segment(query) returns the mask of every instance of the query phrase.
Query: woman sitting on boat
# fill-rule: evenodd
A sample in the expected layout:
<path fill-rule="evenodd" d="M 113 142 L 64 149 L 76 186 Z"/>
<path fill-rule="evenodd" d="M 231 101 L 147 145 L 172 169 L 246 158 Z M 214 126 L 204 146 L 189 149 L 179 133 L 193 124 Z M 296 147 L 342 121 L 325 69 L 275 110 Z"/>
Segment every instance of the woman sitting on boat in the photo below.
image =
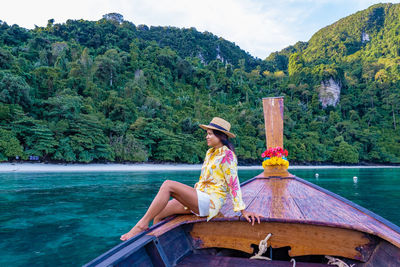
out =
<path fill-rule="evenodd" d="M 233 208 L 235 212 L 241 211 L 242 216 L 254 226 L 255 218 L 260 224 L 260 215 L 252 212 L 245 211 L 246 206 L 242 199 L 242 195 L 239 180 L 237 174 L 237 159 L 233 145 L 228 139 L 236 136 L 230 132 L 230 123 L 220 118 L 216 117 L 207 125 L 201 124 L 200 127 L 207 130 L 206 140 L 208 145 L 212 147 L 207 151 L 202 168 L 199 182 L 195 184 L 194 188 L 184 184 L 174 181 L 166 180 L 160 188 L 158 193 L 144 216 L 139 221 L 129 232 L 121 236 L 121 240 L 125 241 L 141 232 L 146 230 L 153 219 L 153 225 L 169 216 L 177 214 L 186 214 L 193 213 L 201 217 L 207 216 L 207 221 L 216 216 L 224 203 L 229 191 L 233 204 Z M 173 199 L 169 200 L 171 196 Z"/>

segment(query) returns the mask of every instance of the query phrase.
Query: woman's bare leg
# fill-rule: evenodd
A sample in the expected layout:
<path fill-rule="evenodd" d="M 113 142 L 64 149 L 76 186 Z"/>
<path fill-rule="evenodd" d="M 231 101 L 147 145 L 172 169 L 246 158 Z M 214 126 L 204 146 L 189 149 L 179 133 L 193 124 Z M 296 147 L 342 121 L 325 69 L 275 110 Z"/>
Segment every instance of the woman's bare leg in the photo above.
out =
<path fill-rule="evenodd" d="M 166 180 L 162 185 L 160 189 L 146 213 L 132 229 L 126 234 L 122 235 L 120 239 L 124 241 L 147 229 L 150 222 L 159 214 L 163 211 L 171 197 L 175 198 L 178 201 L 183 205 L 195 212 L 198 213 L 198 205 L 197 194 L 196 190 L 192 187 L 186 185 L 175 181 Z"/>
<path fill-rule="evenodd" d="M 165 218 L 172 215 L 179 214 L 191 214 L 191 213 L 190 209 L 185 209 L 183 205 L 178 201 L 175 199 L 173 199 L 169 201 L 167 205 L 153 220 L 153 224 L 155 224 L 159 222 Z"/>

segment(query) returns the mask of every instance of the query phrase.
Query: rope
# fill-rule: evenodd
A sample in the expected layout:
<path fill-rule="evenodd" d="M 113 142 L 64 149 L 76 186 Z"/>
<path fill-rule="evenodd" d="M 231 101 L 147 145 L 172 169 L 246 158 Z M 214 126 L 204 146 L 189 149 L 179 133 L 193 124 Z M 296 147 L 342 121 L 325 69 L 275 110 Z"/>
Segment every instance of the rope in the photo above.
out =
<path fill-rule="evenodd" d="M 255 255 L 249 258 L 252 259 L 270 260 L 272 260 L 269 258 L 261 255 L 263 254 L 267 251 L 268 247 L 267 243 L 268 239 L 273 235 L 270 233 L 266 236 L 266 238 L 260 241 L 259 246 L 259 252 Z"/>
<path fill-rule="evenodd" d="M 272 235 L 270 232 L 266 237 L 266 238 L 260 241 L 259 246 L 259 252 L 255 255 L 249 258 L 252 259 L 270 260 L 272 260 L 269 258 L 261 255 L 263 254 L 267 251 L 268 247 L 267 241 Z M 294 263 L 292 267 L 296 267 L 296 262 L 294 258 L 293 258 L 289 261 Z"/>
<path fill-rule="evenodd" d="M 340 259 L 329 256 L 326 256 L 324 257 L 328 259 L 328 263 L 326 264 L 335 265 L 339 267 L 352 267 L 356 265 L 354 264 L 348 265 L 348 264 L 341 260 Z"/>
<path fill-rule="evenodd" d="M 259 244 L 259 252 L 255 255 L 249 258 L 252 259 L 271 260 L 270 258 L 263 256 L 262 255 L 267 251 L 268 247 L 268 246 L 267 242 L 272 235 L 270 232 L 265 238 L 266 239 L 261 240 Z M 326 256 L 324 257 L 328 259 L 328 263 L 326 264 L 335 265 L 339 267 L 353 267 L 356 265 L 354 264 L 348 265 L 348 264 L 341 260 L 340 259 L 329 256 Z M 289 261 L 292 262 L 293 262 L 293 267 L 297 266 L 296 265 L 296 262 L 294 258 L 293 258 Z"/>

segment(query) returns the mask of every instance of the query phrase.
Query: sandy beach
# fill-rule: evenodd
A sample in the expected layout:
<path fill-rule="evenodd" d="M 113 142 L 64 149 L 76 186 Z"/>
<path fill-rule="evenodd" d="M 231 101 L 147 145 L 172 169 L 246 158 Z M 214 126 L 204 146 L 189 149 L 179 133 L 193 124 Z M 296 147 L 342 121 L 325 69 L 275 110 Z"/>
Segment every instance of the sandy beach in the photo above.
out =
<path fill-rule="evenodd" d="M 200 170 L 202 165 L 200 164 L 119 164 L 115 163 L 105 164 L 65 164 L 43 163 L 0 163 L 0 172 L 53 172 L 113 172 L 136 171 L 177 171 Z M 288 170 L 295 169 L 326 169 L 349 168 L 400 168 L 400 166 L 342 166 L 338 165 L 314 166 L 306 166 L 299 165 L 295 166 L 290 166 Z M 262 170 L 262 165 L 258 166 L 238 166 L 239 170 L 248 169 Z"/>

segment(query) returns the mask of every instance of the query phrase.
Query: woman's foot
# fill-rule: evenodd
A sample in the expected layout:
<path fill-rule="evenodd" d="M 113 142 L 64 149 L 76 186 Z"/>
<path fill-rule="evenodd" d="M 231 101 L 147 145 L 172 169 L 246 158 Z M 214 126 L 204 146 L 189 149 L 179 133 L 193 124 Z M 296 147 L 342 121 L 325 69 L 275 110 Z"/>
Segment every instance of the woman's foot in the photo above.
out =
<path fill-rule="evenodd" d="M 127 233 L 121 236 L 120 240 L 125 241 L 142 232 L 148 229 L 148 227 L 146 226 L 142 226 L 138 224 L 137 224 Z"/>

